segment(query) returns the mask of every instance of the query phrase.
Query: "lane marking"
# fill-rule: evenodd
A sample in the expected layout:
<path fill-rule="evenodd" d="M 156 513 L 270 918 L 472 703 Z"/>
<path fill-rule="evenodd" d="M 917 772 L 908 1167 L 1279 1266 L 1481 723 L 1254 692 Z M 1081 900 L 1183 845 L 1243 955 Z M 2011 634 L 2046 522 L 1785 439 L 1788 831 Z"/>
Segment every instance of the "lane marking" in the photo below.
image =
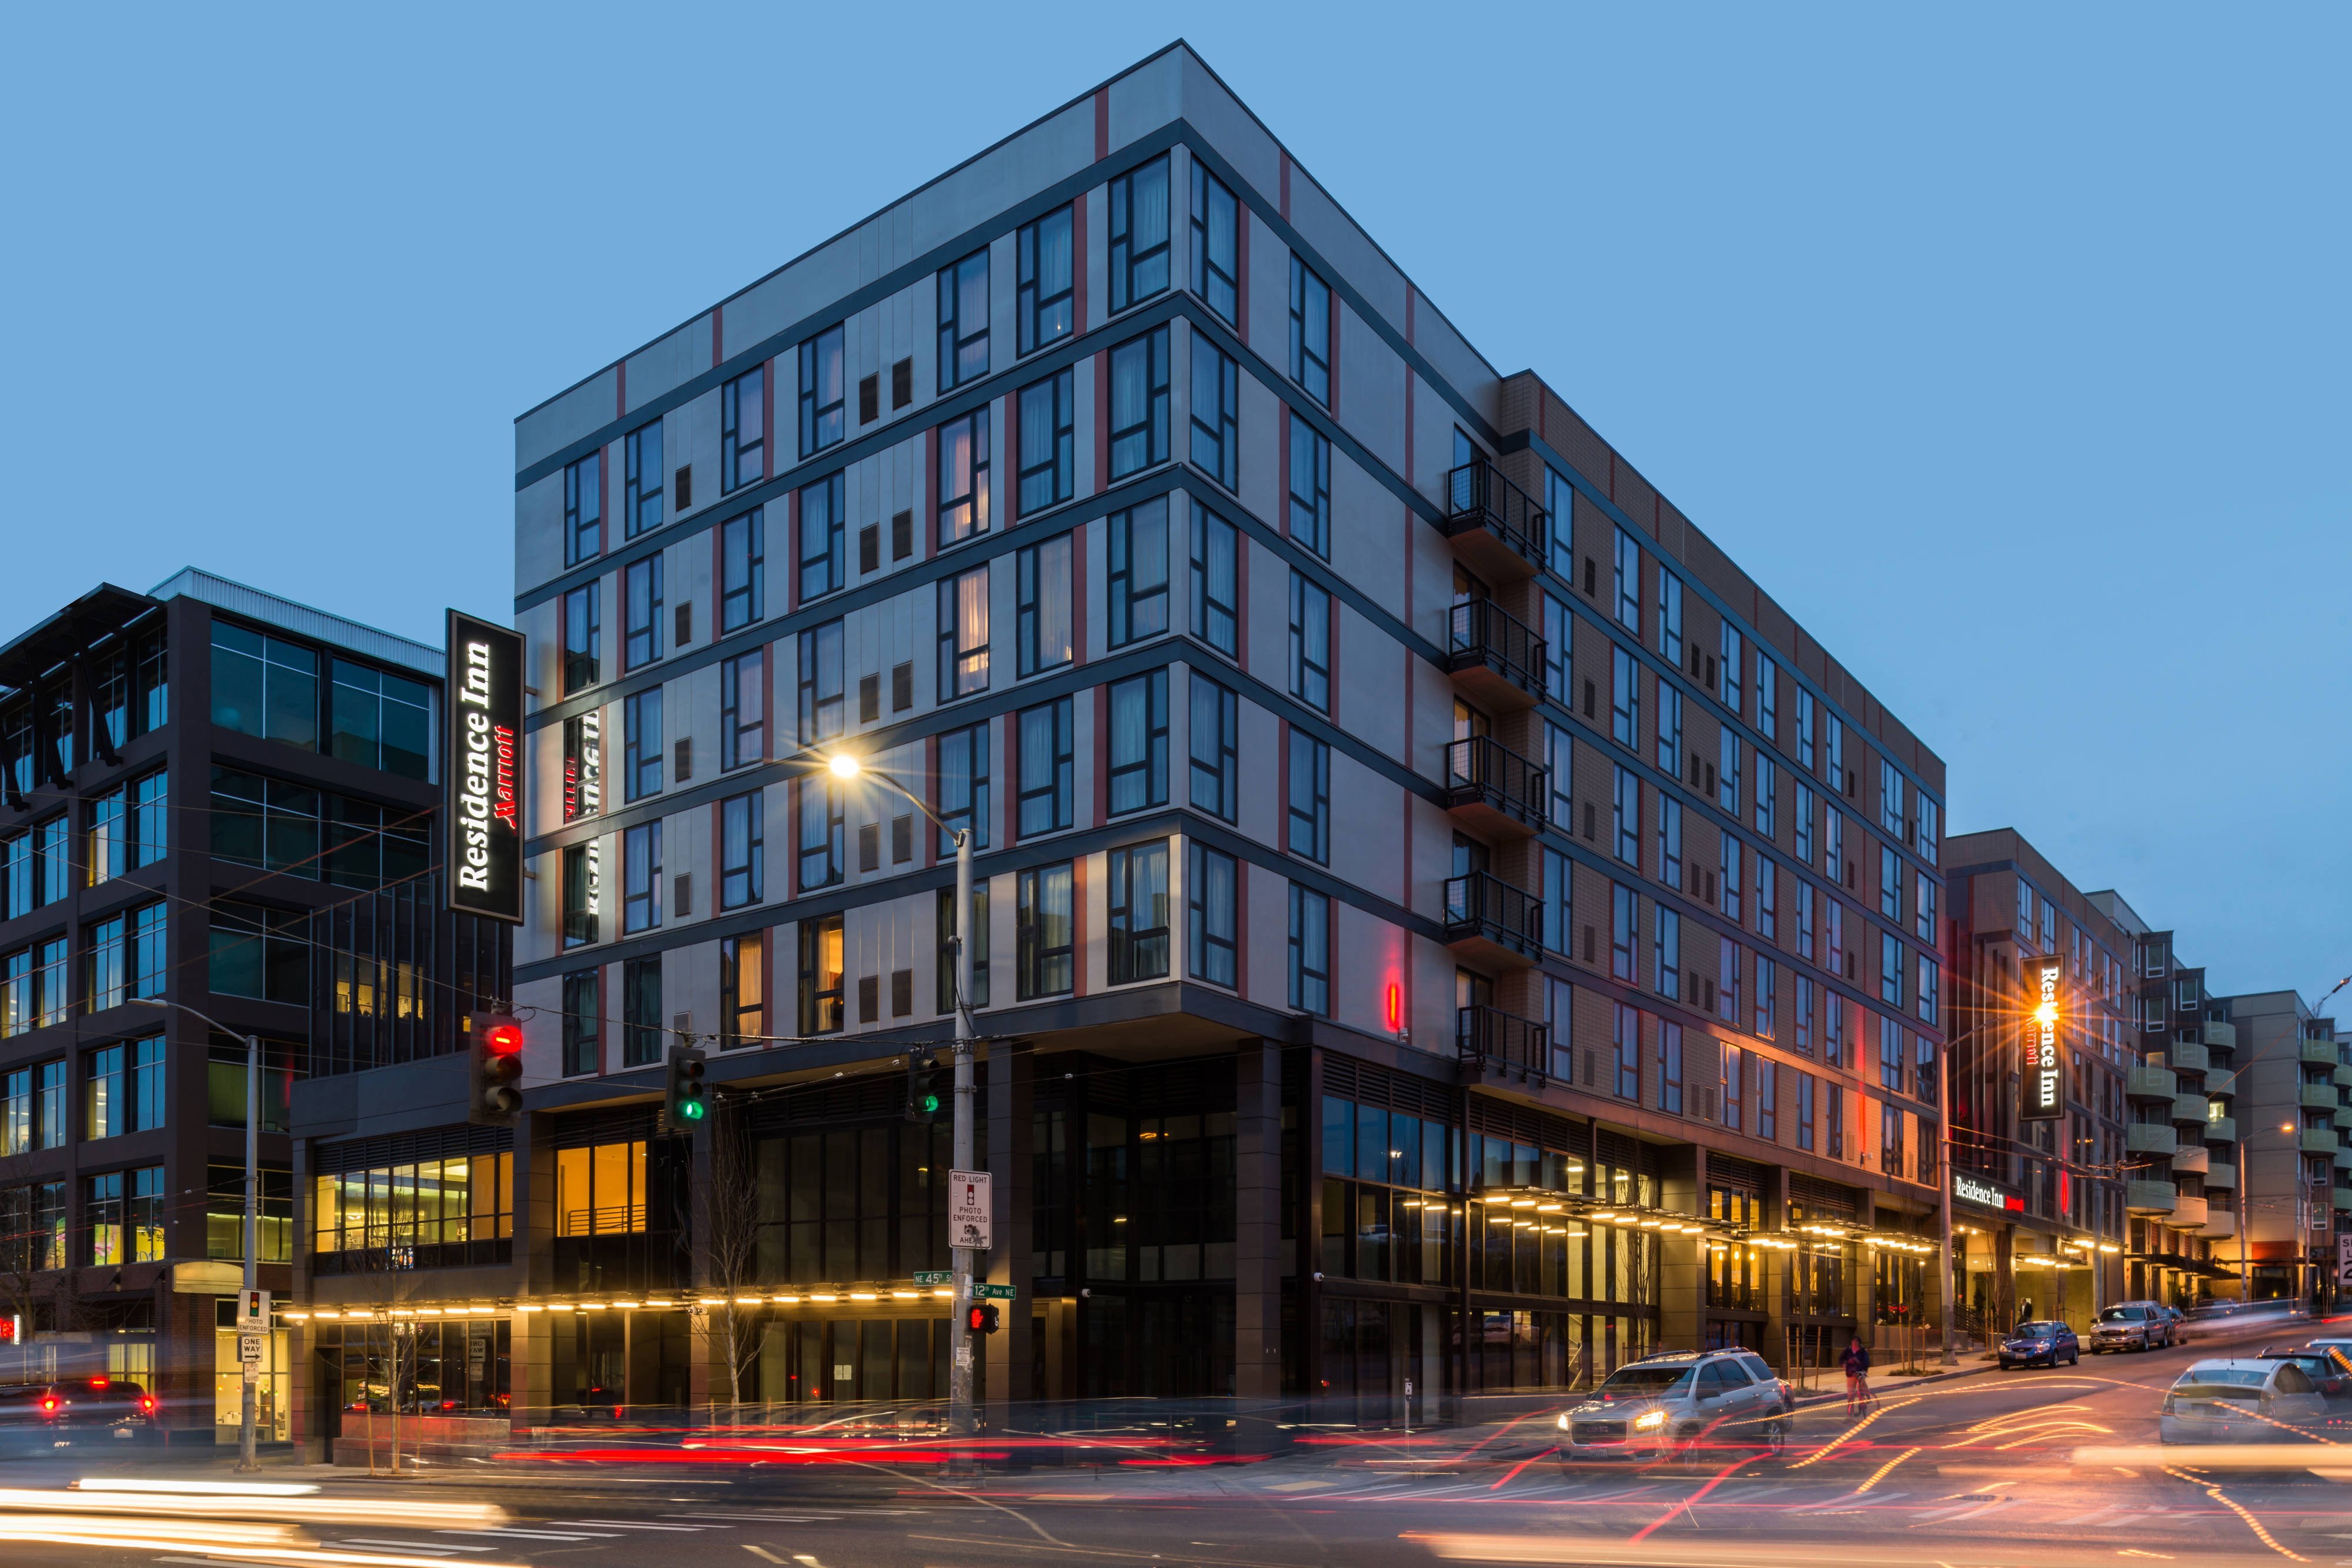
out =
<path fill-rule="evenodd" d="M 1855 1495 L 1868 1492 L 1881 1479 L 1896 1467 L 1923 1449 L 1914 1447 L 1888 1460 L 1855 1489 Z"/>
<path fill-rule="evenodd" d="M 686 1532 L 734 1528 L 727 1524 L 714 1524 L 698 1525 L 625 1521 L 604 1520 L 554 1521 L 561 1524 L 633 1530 Z"/>
<path fill-rule="evenodd" d="M 778 1557 L 756 1544 L 743 1543 L 746 1550 L 772 1563 L 777 1564 L 781 1568 L 785 1560 Z"/>
<path fill-rule="evenodd" d="M 583 1531 L 565 1532 L 514 1528 L 478 1528 L 466 1530 L 455 1529 L 436 1530 L 432 1533 L 572 1542 L 597 1539 L 617 1539 L 621 1538 L 604 1531 Z"/>
<path fill-rule="evenodd" d="M 394 1547 L 441 1554 L 462 1552 L 489 1552 L 499 1549 L 488 1546 L 469 1546 L 384 1538 L 340 1538 L 332 1543 L 341 1546 L 367 1546 Z"/>

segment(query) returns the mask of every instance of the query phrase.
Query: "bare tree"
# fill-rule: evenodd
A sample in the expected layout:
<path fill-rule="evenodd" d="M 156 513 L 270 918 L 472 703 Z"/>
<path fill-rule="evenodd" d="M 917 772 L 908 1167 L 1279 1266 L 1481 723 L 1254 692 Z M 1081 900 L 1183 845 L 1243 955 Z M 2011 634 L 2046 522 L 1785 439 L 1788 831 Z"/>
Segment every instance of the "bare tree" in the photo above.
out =
<path fill-rule="evenodd" d="M 710 1332 L 718 1336 L 727 1368 L 730 1405 L 740 1409 L 755 1338 L 762 1320 L 738 1301 L 758 1290 L 760 1188 L 756 1157 L 742 1107 L 722 1104 L 710 1130 L 710 1178 L 702 1193 L 703 1233 L 707 1240 L 707 1287 L 719 1303 L 709 1310 Z"/>
<path fill-rule="evenodd" d="M 378 1344 L 383 1346 L 383 1402 L 391 1421 L 390 1473 L 398 1476 L 404 1434 L 404 1391 L 413 1390 L 418 1350 L 412 1303 L 420 1291 L 406 1248 L 393 1246 L 346 1252 L 345 1257 L 358 1265 L 349 1276 L 361 1281 L 358 1304 L 364 1313 L 360 1331 L 364 1437 L 371 1477 L 377 1474 L 374 1424 L 377 1403 L 369 1374 L 372 1364 L 379 1364 Z M 345 1308 L 345 1345 L 350 1348 L 352 1311 Z"/>

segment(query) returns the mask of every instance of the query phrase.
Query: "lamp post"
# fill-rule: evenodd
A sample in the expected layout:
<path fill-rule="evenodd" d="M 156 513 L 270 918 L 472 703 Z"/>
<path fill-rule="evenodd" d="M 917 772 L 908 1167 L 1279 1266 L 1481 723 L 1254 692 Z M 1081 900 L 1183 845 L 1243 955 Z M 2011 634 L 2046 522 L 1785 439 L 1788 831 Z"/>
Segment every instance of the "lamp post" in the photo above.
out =
<path fill-rule="evenodd" d="M 259 1044 L 257 1035 L 241 1035 L 186 1004 L 150 997 L 131 999 L 143 1005 L 175 1009 L 189 1014 L 220 1033 L 244 1039 L 247 1049 L 245 1172 L 243 1208 L 243 1290 L 248 1293 L 257 1290 L 257 1169 L 259 1104 Z M 257 1471 L 257 1382 L 241 1368 L 241 1412 L 238 1472 Z"/>
<path fill-rule="evenodd" d="M 973 1169 L 974 1030 L 970 1007 L 972 976 L 972 947 L 967 929 L 971 915 L 973 830 L 950 826 L 916 794 L 889 774 L 866 768 L 859 758 L 843 751 L 828 758 L 827 769 L 839 780 L 870 778 L 895 790 L 955 842 L 956 859 L 953 936 L 956 967 L 953 1076 L 952 1157 L 956 1170 Z M 950 1331 L 949 1419 L 950 1436 L 968 1437 L 974 1433 L 972 1357 L 967 1310 L 972 1300 L 972 1249 L 951 1248 L 952 1297 Z"/>

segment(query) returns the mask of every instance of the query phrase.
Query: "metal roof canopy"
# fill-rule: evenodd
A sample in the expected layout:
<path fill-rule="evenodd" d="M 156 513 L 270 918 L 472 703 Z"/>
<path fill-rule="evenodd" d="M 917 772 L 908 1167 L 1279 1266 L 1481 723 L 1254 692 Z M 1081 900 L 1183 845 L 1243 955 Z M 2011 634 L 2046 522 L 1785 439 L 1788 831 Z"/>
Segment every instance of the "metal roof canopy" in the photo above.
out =
<path fill-rule="evenodd" d="M 0 647 L 0 689 L 12 694 L 29 687 L 44 675 L 89 649 L 103 636 L 120 633 L 132 622 L 159 607 L 158 600 L 104 582 Z"/>

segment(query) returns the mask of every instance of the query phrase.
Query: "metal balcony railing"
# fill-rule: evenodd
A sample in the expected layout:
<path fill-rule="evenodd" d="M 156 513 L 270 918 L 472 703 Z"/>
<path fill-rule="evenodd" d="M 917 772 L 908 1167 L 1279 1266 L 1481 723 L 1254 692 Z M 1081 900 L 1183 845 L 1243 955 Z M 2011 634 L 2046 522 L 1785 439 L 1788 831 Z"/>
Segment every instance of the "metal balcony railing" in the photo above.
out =
<path fill-rule="evenodd" d="M 1549 1026 L 1511 1015 L 1491 1006 L 1476 1005 L 1457 1009 L 1457 1054 L 1460 1061 L 1482 1071 L 1498 1071 L 1525 1078 L 1548 1079 L 1552 1073 Z"/>
<path fill-rule="evenodd" d="M 1474 737 L 1451 742 L 1446 748 L 1446 805 L 1449 809 L 1479 804 L 1538 830 L 1544 827 L 1549 793 L 1549 770 L 1487 737 Z"/>
<path fill-rule="evenodd" d="M 1452 607 L 1449 616 L 1446 669 L 1456 674 L 1472 669 L 1490 670 L 1531 696 L 1542 694 L 1548 650 L 1545 640 L 1491 600 L 1474 599 Z"/>
<path fill-rule="evenodd" d="M 1534 959 L 1542 953 L 1542 902 L 1538 898 L 1486 872 L 1475 872 L 1448 879 L 1444 885 L 1444 938 L 1449 943 L 1479 938 Z"/>
<path fill-rule="evenodd" d="M 1484 458 L 1452 469 L 1448 480 L 1448 510 L 1444 528 L 1449 538 L 1475 530 L 1491 534 L 1514 554 L 1535 565 L 1541 565 L 1549 548 L 1549 517 L 1543 507 Z"/>

